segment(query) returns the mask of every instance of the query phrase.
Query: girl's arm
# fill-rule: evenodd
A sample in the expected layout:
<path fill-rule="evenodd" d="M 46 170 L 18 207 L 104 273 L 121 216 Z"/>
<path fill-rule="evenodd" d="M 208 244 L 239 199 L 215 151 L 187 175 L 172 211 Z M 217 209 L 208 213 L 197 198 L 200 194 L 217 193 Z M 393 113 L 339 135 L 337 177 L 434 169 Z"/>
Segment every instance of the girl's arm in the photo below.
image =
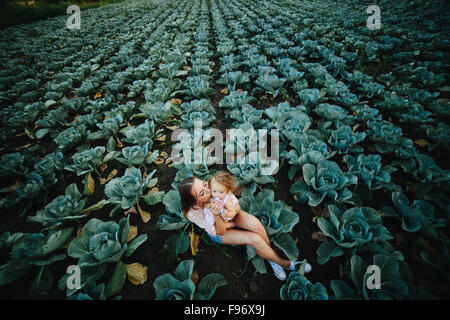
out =
<path fill-rule="evenodd" d="M 224 207 L 226 211 L 225 212 L 223 215 L 227 218 L 234 218 L 234 216 L 238 213 L 240 208 L 239 209 L 234 206 L 232 199 L 228 199 L 225 204 Z"/>

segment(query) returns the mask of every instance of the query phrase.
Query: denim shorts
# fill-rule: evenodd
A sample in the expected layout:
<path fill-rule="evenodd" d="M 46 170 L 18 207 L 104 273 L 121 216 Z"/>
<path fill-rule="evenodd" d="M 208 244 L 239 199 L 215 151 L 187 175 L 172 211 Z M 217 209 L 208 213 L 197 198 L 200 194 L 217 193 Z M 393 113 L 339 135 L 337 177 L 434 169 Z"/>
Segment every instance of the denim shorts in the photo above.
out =
<path fill-rule="evenodd" d="M 206 231 L 207 235 L 211 238 L 210 239 L 217 243 L 222 244 L 223 244 L 222 240 L 222 236 L 220 235 L 213 236 L 211 235 L 207 232 Z"/>

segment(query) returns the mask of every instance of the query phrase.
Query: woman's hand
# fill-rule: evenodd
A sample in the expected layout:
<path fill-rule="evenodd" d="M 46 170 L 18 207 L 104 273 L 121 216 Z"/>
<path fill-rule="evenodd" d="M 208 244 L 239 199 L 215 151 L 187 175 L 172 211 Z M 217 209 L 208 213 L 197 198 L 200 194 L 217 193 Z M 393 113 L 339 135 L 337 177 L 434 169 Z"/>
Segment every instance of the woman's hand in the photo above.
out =
<path fill-rule="evenodd" d="M 233 221 L 225 221 L 225 228 L 228 229 L 236 227 L 237 224 Z"/>

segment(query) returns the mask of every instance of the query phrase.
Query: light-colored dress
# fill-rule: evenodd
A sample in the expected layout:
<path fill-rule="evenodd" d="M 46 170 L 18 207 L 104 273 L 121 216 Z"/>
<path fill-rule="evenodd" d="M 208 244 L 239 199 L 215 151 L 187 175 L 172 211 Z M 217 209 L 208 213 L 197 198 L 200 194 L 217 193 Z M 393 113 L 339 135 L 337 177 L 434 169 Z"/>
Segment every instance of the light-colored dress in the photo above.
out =
<path fill-rule="evenodd" d="M 212 216 L 208 213 L 205 214 L 205 210 L 206 208 L 200 209 L 202 208 L 196 209 L 191 208 L 187 213 L 187 217 L 190 221 L 194 223 L 199 227 L 206 230 L 210 235 L 215 236 L 216 236 L 216 232 L 214 216 L 212 214 Z"/>
<path fill-rule="evenodd" d="M 211 236 L 216 236 L 215 221 L 213 212 L 208 208 L 204 207 L 203 209 L 199 208 L 200 209 L 194 209 L 192 208 L 188 211 L 187 218 L 201 228 L 205 229 Z M 230 196 L 234 205 L 239 204 L 239 200 L 237 198 L 233 193 L 229 192 L 221 201 L 221 208 L 225 208 L 223 207 Z M 230 218 L 226 220 L 231 220 Z"/>

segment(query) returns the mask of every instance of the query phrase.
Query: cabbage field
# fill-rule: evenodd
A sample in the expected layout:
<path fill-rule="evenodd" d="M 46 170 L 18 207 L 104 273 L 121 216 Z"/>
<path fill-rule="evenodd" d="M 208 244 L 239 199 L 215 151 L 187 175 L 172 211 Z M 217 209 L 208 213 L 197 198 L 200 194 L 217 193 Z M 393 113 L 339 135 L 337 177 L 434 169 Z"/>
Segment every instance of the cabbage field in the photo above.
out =
<path fill-rule="evenodd" d="M 449 68 L 450 2 L 442 0 L 389 1 L 285 0 L 130 0 L 80 12 L 80 29 L 65 27 L 69 14 L 0 30 L 0 299 L 79 299 L 290 300 L 313 299 L 450 299 L 450 166 L 450 99 Z M 249 246 L 222 246 L 211 241 L 204 231 L 183 217 L 178 189 L 180 181 L 194 175 L 205 180 L 219 170 L 229 170 L 239 182 L 241 208 L 261 220 L 279 256 L 312 264 L 312 272 L 304 274 L 304 263 L 284 281 L 276 279 L 269 265 Z M 273 176 L 265 172 L 275 164 L 269 160 L 248 164 L 215 162 L 205 156 L 214 137 L 204 136 L 194 154 L 199 163 L 174 162 L 176 147 L 186 147 L 199 138 L 194 132 L 199 120 L 203 130 L 217 129 L 225 136 L 227 129 L 278 131 L 279 168 Z M 380 8 L 381 27 L 369 28 L 369 6 L 376 4 Z M 381 280 L 374 288 L 368 285 L 378 271 Z M 248 153 L 251 140 L 236 146 Z M 176 139 L 172 138 L 179 128 L 185 131 Z M 224 141 L 220 148 L 235 147 Z"/>

